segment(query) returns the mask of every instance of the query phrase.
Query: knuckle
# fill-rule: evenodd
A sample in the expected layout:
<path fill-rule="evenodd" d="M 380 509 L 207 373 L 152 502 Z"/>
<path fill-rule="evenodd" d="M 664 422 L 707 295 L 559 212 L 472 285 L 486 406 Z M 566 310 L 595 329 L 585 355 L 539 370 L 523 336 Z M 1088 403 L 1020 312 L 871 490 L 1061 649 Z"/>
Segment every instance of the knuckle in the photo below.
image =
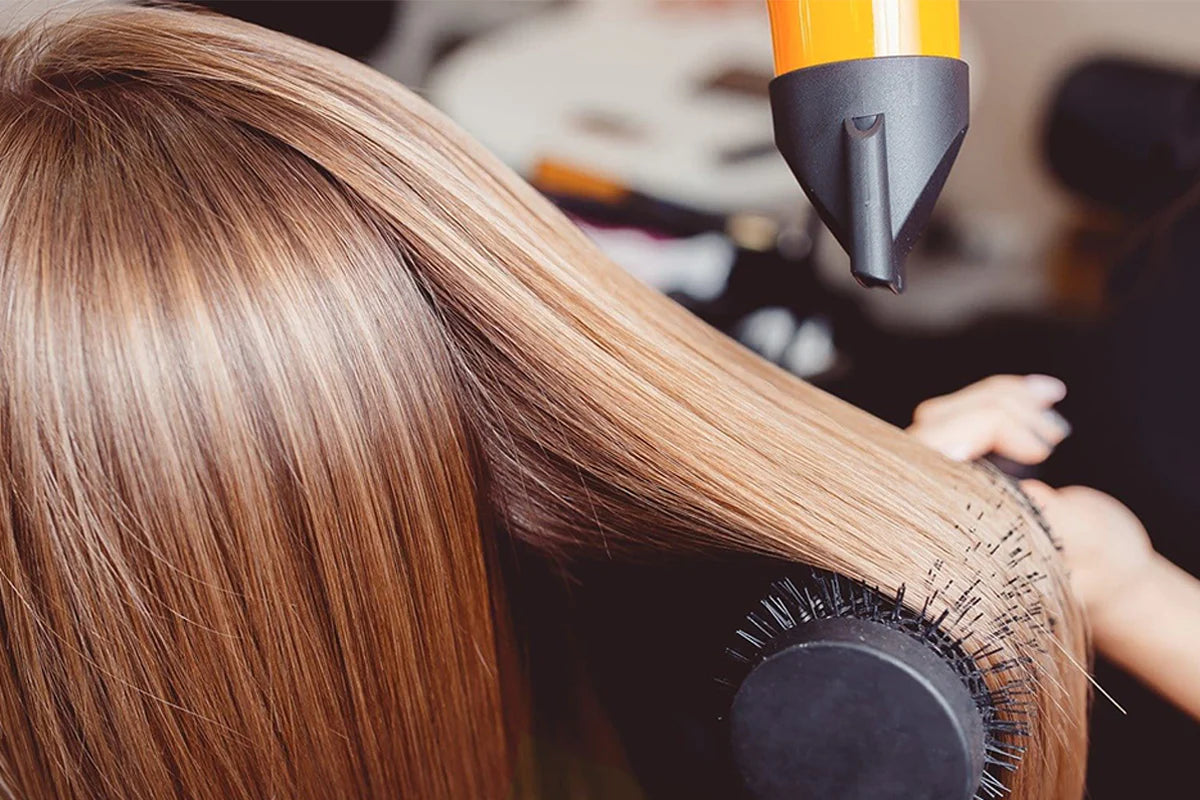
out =
<path fill-rule="evenodd" d="M 997 387 L 1007 386 L 1013 384 L 1016 380 L 1016 376 L 1009 374 L 995 374 L 984 379 L 981 383 L 988 386 Z"/>
<path fill-rule="evenodd" d="M 1000 432 L 1010 427 L 1009 422 L 1009 417 L 1002 405 L 995 403 L 989 403 L 976 410 L 975 415 L 977 422 L 995 432 Z"/>
<path fill-rule="evenodd" d="M 990 393 L 997 394 L 1005 394 L 1010 393 L 1016 389 L 1021 385 L 1019 376 L 1007 374 L 997 374 L 984 379 L 981 383 Z"/>
<path fill-rule="evenodd" d="M 918 422 L 923 421 L 934 415 L 943 403 L 942 398 L 933 398 L 920 402 L 913 411 L 913 419 Z"/>

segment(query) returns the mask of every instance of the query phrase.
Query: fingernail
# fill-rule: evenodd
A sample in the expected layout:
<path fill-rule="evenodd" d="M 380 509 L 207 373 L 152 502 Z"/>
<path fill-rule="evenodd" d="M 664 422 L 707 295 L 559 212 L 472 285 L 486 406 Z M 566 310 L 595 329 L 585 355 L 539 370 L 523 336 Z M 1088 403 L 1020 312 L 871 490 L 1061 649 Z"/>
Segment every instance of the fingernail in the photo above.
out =
<path fill-rule="evenodd" d="M 1060 402 L 1067 394 L 1067 388 L 1064 382 L 1052 376 L 1037 374 L 1032 374 L 1025 377 L 1025 384 L 1033 394 L 1040 399 L 1050 403 Z"/>
<path fill-rule="evenodd" d="M 1048 409 L 1042 412 L 1042 414 L 1044 420 L 1059 431 L 1063 438 L 1071 434 L 1072 427 L 1066 418 L 1054 409 Z"/>

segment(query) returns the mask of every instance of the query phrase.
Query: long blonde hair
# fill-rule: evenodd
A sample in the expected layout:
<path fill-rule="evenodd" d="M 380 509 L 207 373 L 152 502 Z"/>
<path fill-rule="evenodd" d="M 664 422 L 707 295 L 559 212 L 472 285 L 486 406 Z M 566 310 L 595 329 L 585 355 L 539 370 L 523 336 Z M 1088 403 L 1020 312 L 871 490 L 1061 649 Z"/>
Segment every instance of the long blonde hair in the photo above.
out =
<path fill-rule="evenodd" d="M 0 673 L 0 787 L 17 798 L 507 797 L 531 690 L 520 678 L 495 550 L 499 530 L 561 562 L 589 554 L 622 561 L 662 553 L 759 552 L 824 567 L 929 601 L 997 684 L 1016 674 L 1029 685 L 1026 752 L 1010 788 L 1021 798 L 1081 795 L 1086 711 L 1084 630 L 1052 545 L 1014 494 L 980 471 L 944 460 L 891 427 L 766 364 L 610 264 L 557 210 L 422 100 L 362 65 L 280 35 L 209 14 L 118 6 L 46 20 L 0 43 L 0 608 L 5 664 Z"/>

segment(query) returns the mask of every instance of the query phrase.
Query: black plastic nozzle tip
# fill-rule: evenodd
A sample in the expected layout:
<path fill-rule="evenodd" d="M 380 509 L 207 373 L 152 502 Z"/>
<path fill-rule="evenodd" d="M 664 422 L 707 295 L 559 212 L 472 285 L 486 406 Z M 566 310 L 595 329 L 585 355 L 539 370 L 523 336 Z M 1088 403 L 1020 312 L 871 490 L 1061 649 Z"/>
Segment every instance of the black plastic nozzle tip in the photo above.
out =
<path fill-rule="evenodd" d="M 861 272 L 852 265 L 852 275 L 860 285 L 866 288 L 872 288 L 883 287 L 887 288 L 897 295 L 903 293 L 905 287 L 903 274 L 901 270 L 897 269 L 890 278 L 879 277 L 875 275 Z"/>

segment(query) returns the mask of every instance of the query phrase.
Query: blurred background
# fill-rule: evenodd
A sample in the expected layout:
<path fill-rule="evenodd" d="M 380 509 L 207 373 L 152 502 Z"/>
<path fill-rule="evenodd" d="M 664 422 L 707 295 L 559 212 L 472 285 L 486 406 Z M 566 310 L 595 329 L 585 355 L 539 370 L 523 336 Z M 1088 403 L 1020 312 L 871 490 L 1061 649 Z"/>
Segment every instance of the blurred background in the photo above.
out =
<path fill-rule="evenodd" d="M 1200 419 L 1200 314 L 1193 308 L 1200 293 L 1200 1 L 1187 0 L 965 0 L 962 4 L 963 54 L 972 71 L 971 129 L 926 236 L 909 259 L 909 288 L 903 296 L 857 288 L 849 276 L 848 260 L 815 216 L 774 146 L 766 90 L 771 74 L 770 36 L 763 2 L 620 0 L 430 0 L 279 2 L 202 2 L 205 6 L 338 49 L 400 80 L 436 104 L 568 212 L 617 262 L 779 365 L 898 425 L 906 425 L 915 403 L 995 372 L 1043 372 L 1063 377 L 1072 392 L 1062 407 L 1075 433 L 1036 474 L 1052 484 L 1083 483 L 1108 491 L 1130 506 L 1146 524 L 1159 550 L 1195 574 L 1200 573 Z M 1166 794 L 1190 783 L 1189 757 L 1200 752 L 1200 728 L 1102 662 L 1098 680 L 1129 712 L 1124 716 L 1101 698 L 1095 702 L 1089 788 L 1093 798 L 1124 798 L 1136 791 Z M 53 0 L 0 0 L 0 21 L 9 26 L 59 4 Z"/>

